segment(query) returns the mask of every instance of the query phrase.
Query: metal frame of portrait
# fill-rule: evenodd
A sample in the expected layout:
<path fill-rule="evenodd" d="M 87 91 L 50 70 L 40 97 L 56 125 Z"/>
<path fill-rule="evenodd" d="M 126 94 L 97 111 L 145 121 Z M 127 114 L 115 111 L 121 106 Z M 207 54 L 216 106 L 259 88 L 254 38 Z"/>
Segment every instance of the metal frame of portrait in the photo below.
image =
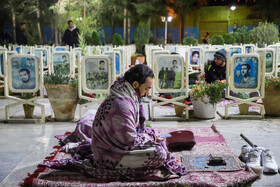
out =
<path fill-rule="evenodd" d="M 182 92 L 184 88 L 184 73 L 185 65 L 183 57 L 179 55 L 161 55 L 156 58 L 156 60 L 154 64 L 155 80 L 155 89 L 160 93 L 171 93 Z M 172 76 L 172 80 L 171 77 L 163 79 L 168 82 L 163 83 L 165 84 L 164 89 L 161 88 L 162 81 L 159 80 L 160 70 L 161 72 L 162 68 L 164 68 L 164 76 L 167 76 L 165 70 L 166 72 L 166 68 L 173 70 L 173 74 L 169 74 L 169 76 Z M 176 59 L 177 65 L 176 70 L 174 70 L 173 62 L 175 61 Z M 179 87 L 178 89 L 174 89 L 175 83 L 179 83 Z M 180 79 L 179 81 L 176 81 L 176 76 L 181 78 Z M 171 83 L 171 87 L 169 86 Z M 175 72 L 175 77 L 174 75 Z M 172 89 L 167 89 L 170 88 Z M 173 83 L 172 82 L 173 79 Z M 173 88 L 172 87 L 173 84 Z"/>
<path fill-rule="evenodd" d="M 33 54 L 33 47 L 27 46 L 23 46 L 22 49 L 22 54 L 28 54 L 26 55 L 30 54 Z"/>
<path fill-rule="evenodd" d="M 160 51 L 153 51 L 152 56 L 153 62 L 155 62 L 157 57 L 163 55 L 169 55 L 170 53 L 170 52 L 166 50 L 162 50 Z"/>
<path fill-rule="evenodd" d="M 57 46 L 56 48 L 55 46 L 53 52 L 65 52 L 69 51 L 67 46 Z"/>
<path fill-rule="evenodd" d="M 120 70 L 122 73 L 126 72 L 127 67 L 128 69 L 127 65 L 128 67 L 128 62 L 126 62 L 126 56 L 125 49 L 123 48 L 113 48 L 113 51 L 116 51 L 120 53 L 121 55 L 120 61 L 121 63 Z"/>
<path fill-rule="evenodd" d="M 50 54 L 48 49 L 44 48 L 33 48 L 33 53 L 38 59 L 40 55 L 40 52 L 42 52 L 43 56 L 43 68 L 49 68 L 50 66 Z M 44 55 L 43 51 L 45 51 L 46 57 L 46 64 L 45 66 L 44 59 Z M 38 50 L 39 54 L 37 56 L 36 53 Z"/>
<path fill-rule="evenodd" d="M 15 55 L 18 53 L 15 51 L 2 51 L 4 52 L 0 52 L 0 64 L 1 62 L 0 67 L 0 77 L 3 78 L 4 78 L 5 71 L 5 67 L 7 64 L 7 60 L 11 55 Z"/>
<path fill-rule="evenodd" d="M 96 94 L 105 93 L 109 93 L 109 91 L 112 81 L 111 74 L 112 70 L 112 65 L 110 57 L 109 57 L 106 55 L 96 55 L 94 56 L 85 56 L 82 58 L 81 67 L 81 78 L 82 90 L 86 93 L 92 94 L 93 93 L 98 93 Z M 107 73 L 107 76 L 106 87 L 105 87 L 101 89 L 100 88 L 96 89 L 88 88 L 87 83 L 87 79 L 86 75 L 91 72 L 93 77 L 98 75 L 94 73 L 98 73 L 99 76 L 101 71 L 101 74 L 103 70 L 105 72 L 103 73 Z M 101 64 L 99 63 L 103 61 L 105 64 L 105 66 L 100 70 L 101 67 L 98 66 Z M 99 79 L 96 77 L 91 78 L 95 81 Z"/>
<path fill-rule="evenodd" d="M 163 51 L 164 49 L 158 46 L 153 46 L 149 47 L 149 48 L 147 52 L 148 52 L 146 55 L 147 60 L 146 58 L 147 65 L 151 68 L 152 68 L 155 62 L 152 62 L 152 53 L 155 51 Z"/>
<path fill-rule="evenodd" d="M 189 50 L 189 62 L 188 66 L 191 67 L 201 67 L 201 59 L 203 59 L 203 56 L 202 51 L 203 51 L 202 47 L 196 46 L 194 47 L 190 47 Z M 199 64 L 192 64 L 192 54 L 194 51 L 198 51 L 199 55 L 198 53 L 198 59 L 197 63 Z"/>
<path fill-rule="evenodd" d="M 225 50 L 229 51 L 230 54 L 230 58 L 232 58 L 234 54 L 241 54 L 244 53 L 244 48 L 241 46 L 233 46 L 229 47 Z M 237 52 L 238 49 L 240 52 L 240 53 Z"/>
<path fill-rule="evenodd" d="M 103 55 L 104 55 L 108 56 L 111 60 L 112 67 L 111 70 L 112 71 L 111 74 L 112 82 L 115 80 L 118 75 L 121 75 L 119 74 L 117 75 L 116 59 L 115 57 L 116 51 L 105 51 Z M 119 68 L 119 73 L 120 71 L 120 66 Z"/>
<path fill-rule="evenodd" d="M 219 50 L 224 48 L 224 46 L 222 45 L 211 45 L 209 49 L 210 50 Z"/>
<path fill-rule="evenodd" d="M 254 44 L 245 44 L 244 43 L 243 48 L 244 53 L 249 54 L 247 52 L 247 48 L 250 48 L 250 53 L 254 53 L 256 48 Z"/>
<path fill-rule="evenodd" d="M 271 75 L 275 74 L 276 69 L 277 71 L 276 56 L 276 52 L 275 54 L 276 49 L 274 48 L 259 48 L 254 51 L 258 54 L 259 54 L 261 59 L 262 59 L 262 54 L 265 50 L 266 55 L 265 56 L 265 75 Z M 269 63 L 268 65 L 267 63 L 268 57 L 270 62 L 271 61 L 270 65 Z M 271 67 L 271 71 L 267 71 L 268 66 L 270 69 Z M 267 56 L 270 55 L 269 57 Z"/>
<path fill-rule="evenodd" d="M 189 47 L 187 46 L 177 46 L 177 52 L 175 53 L 177 53 L 181 56 L 183 57 L 184 61 L 186 61 L 185 53 L 189 50 Z"/>
<path fill-rule="evenodd" d="M 52 73 L 56 73 L 54 68 L 56 64 L 69 64 L 69 73 L 68 75 L 73 73 L 73 62 L 71 57 L 71 53 L 67 51 L 60 51 L 58 52 L 54 52 L 52 55 L 51 66 L 52 70 L 51 71 Z M 67 62 L 68 61 L 70 62 L 68 63 L 54 63 L 57 62 L 63 62 L 63 61 L 55 61 L 54 59 L 55 55 L 57 59 L 59 56 L 61 60 L 64 60 L 62 59 L 65 54 L 66 58 L 68 56 Z M 66 73 L 62 73 L 66 75 L 68 74 Z"/>
<path fill-rule="evenodd" d="M 261 85 L 261 78 L 262 74 L 261 69 L 262 69 L 261 65 L 261 60 L 259 55 L 255 53 L 251 54 L 234 54 L 230 62 L 230 71 L 229 69 L 230 77 L 230 85 L 229 85 L 231 90 L 237 92 L 254 92 L 259 90 Z M 245 71 L 246 69 L 249 76 L 246 81 L 242 74 L 242 66 L 247 63 L 247 68 L 243 67 Z"/>
<path fill-rule="evenodd" d="M 80 52 L 80 56 L 82 53 L 81 48 L 79 47 L 77 48 L 73 48 L 70 52 L 72 53 L 72 57 L 74 65 L 74 67 L 78 67 L 78 58 L 75 57 L 79 57 L 78 56 Z"/>
<path fill-rule="evenodd" d="M 8 59 L 7 63 L 8 67 L 8 76 L 10 77 L 8 80 L 9 89 L 13 92 L 16 93 L 33 93 L 38 91 L 39 87 L 39 70 L 40 66 L 37 59 L 35 55 L 19 55 L 15 54 L 17 55 L 11 55 Z M 29 74 L 28 75 L 29 80 L 33 81 L 34 88 L 26 89 L 22 89 L 22 84 L 20 87 L 19 84 L 21 80 L 20 81 L 19 71 L 22 70 L 26 72 L 25 74 Z M 30 86 L 30 81 L 29 83 L 25 83 L 24 87 L 25 86 Z M 29 73 L 28 73 L 26 69 L 28 69 Z M 29 62 L 26 61 L 30 60 L 29 61 Z"/>
<path fill-rule="evenodd" d="M 206 64 L 207 65 L 210 59 L 210 61 L 213 61 L 214 59 L 214 54 L 219 50 L 215 50 L 211 49 L 209 50 L 204 50 L 203 53 L 202 57 L 203 55 L 202 62 L 204 63 L 201 63 L 201 71 L 204 72 L 204 68 Z M 213 54 L 213 56 L 211 55 L 209 54 Z M 207 59 L 207 63 L 206 61 Z M 212 57 L 209 57 L 210 56 Z"/>
<path fill-rule="evenodd" d="M 276 70 L 276 74 L 277 76 L 277 72 L 280 71 L 280 67 L 277 66 L 280 66 L 280 45 L 269 45 L 268 48 L 274 48 L 275 50 L 275 54 L 276 58 L 275 56 Z"/>
<path fill-rule="evenodd" d="M 128 70 L 130 65 L 131 65 L 130 63 L 131 59 L 130 48 L 129 46 L 120 46 L 114 49 L 123 49 L 123 60 L 124 72 Z"/>

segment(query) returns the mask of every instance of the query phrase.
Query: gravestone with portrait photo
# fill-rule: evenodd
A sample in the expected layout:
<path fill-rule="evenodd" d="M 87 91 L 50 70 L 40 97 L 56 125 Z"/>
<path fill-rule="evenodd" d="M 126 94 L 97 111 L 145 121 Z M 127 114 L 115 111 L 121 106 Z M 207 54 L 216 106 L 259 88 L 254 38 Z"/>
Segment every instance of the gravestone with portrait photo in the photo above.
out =
<path fill-rule="evenodd" d="M 244 52 L 248 54 L 250 53 L 254 53 L 255 51 L 255 45 L 251 44 L 246 44 L 242 47 L 244 47 Z"/>
<path fill-rule="evenodd" d="M 22 54 L 32 54 L 33 48 L 34 47 L 28 47 L 30 46 L 26 47 L 22 47 Z"/>
<path fill-rule="evenodd" d="M 169 118 L 178 118 L 173 115 L 169 116 L 163 115 L 156 116 L 154 111 L 157 107 L 157 111 L 162 109 L 158 107 L 171 103 L 177 106 L 181 106 L 182 108 L 186 110 L 185 116 L 181 116 L 185 119 L 188 119 L 188 108 L 186 104 L 182 100 L 188 97 L 188 74 L 184 71 L 187 66 L 182 56 L 174 54 L 175 55 L 161 55 L 157 56 L 154 64 L 153 69 L 155 76 L 154 82 L 154 86 L 151 93 L 153 99 L 160 101 L 160 102 L 151 105 L 152 109 L 151 120 L 158 118 L 162 119 L 166 117 Z M 167 99 L 158 95 L 159 93 L 164 94 L 171 95 L 172 99 Z"/>
<path fill-rule="evenodd" d="M 112 62 L 109 56 L 105 55 L 99 55 L 91 56 L 87 55 L 87 56 L 82 57 L 82 61 L 79 64 L 79 86 L 79 98 L 84 100 L 91 101 L 90 102 L 80 105 L 79 112 L 81 118 L 82 114 L 83 108 L 93 104 L 96 103 L 100 103 L 105 99 L 103 98 L 93 98 L 87 97 L 82 93 L 89 94 L 99 94 L 108 95 L 110 87 L 113 81 L 112 78 L 112 74 L 114 67 L 113 65 L 112 67 Z"/>
<path fill-rule="evenodd" d="M 42 53 L 43 57 L 43 68 L 49 68 L 50 62 L 49 53 L 48 49 L 42 48 L 34 48 L 34 55 L 38 58 L 40 58 L 40 53 Z"/>
<path fill-rule="evenodd" d="M 226 81 L 229 85 L 226 91 L 226 98 L 230 99 L 235 100 L 235 103 L 225 105 L 224 116 L 219 110 L 218 113 L 222 118 L 227 118 L 236 116 L 239 117 L 246 117 L 251 116 L 249 115 L 239 115 L 233 114 L 229 115 L 228 108 L 238 104 L 239 108 L 241 105 L 245 104 L 249 106 L 255 106 L 260 108 L 260 113 L 257 113 L 257 115 L 251 115 L 252 118 L 253 117 L 260 115 L 261 118 L 264 118 L 264 106 L 255 102 L 259 99 L 263 99 L 264 95 L 265 79 L 264 80 L 265 72 L 265 58 L 260 58 L 260 55 L 256 53 L 252 53 L 248 54 L 237 54 L 233 55 L 229 63 L 227 63 L 227 77 Z M 238 96 L 241 94 L 245 94 L 248 93 L 253 93 L 250 98 L 245 98 Z M 263 56 L 266 54 L 263 50 Z"/>
<path fill-rule="evenodd" d="M 4 52 L 0 52 L 0 64 L 1 62 L 0 69 L 0 77 L 2 77 L 3 79 L 4 75 L 4 69 L 5 69 L 4 65 L 5 65 L 7 60 L 11 55 L 16 54 L 18 53 L 15 51 L 2 51 Z"/>
<path fill-rule="evenodd" d="M 243 51 L 242 47 L 238 46 L 231 46 L 233 47 L 228 47 L 227 49 L 230 53 L 230 58 L 235 54 L 239 54 L 243 53 Z"/>
<path fill-rule="evenodd" d="M 257 52 L 260 56 L 262 60 L 263 56 L 263 51 L 265 51 L 265 74 L 268 75 L 273 75 L 277 76 L 277 67 L 276 60 L 275 49 L 271 48 L 263 48 L 261 49 L 256 49 L 256 54 Z"/>
<path fill-rule="evenodd" d="M 67 75 L 71 74 L 73 70 L 72 71 L 71 57 L 69 52 L 63 51 L 65 52 L 54 52 L 52 56 L 52 71 L 54 74 L 58 74 Z"/>

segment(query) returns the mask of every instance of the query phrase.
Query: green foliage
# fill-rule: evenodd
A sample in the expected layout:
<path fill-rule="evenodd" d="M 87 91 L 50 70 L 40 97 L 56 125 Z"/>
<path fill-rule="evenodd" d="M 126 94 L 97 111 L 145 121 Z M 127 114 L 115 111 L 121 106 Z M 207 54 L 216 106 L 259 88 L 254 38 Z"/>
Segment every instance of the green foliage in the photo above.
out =
<path fill-rule="evenodd" d="M 25 100 L 32 98 L 36 96 L 36 92 L 34 93 L 22 93 L 21 98 L 23 99 L 27 99 Z"/>
<path fill-rule="evenodd" d="M 60 85 L 60 84 L 76 86 L 78 85 L 78 81 L 77 77 L 69 75 L 57 74 L 50 74 L 48 73 L 44 75 L 44 84 L 51 84 Z"/>
<path fill-rule="evenodd" d="M 246 92 L 238 92 L 237 95 L 237 97 L 242 99 L 246 99 L 250 98 L 250 95 Z"/>
<path fill-rule="evenodd" d="M 278 76 L 277 78 L 273 77 L 265 77 L 265 84 L 266 86 L 273 85 L 274 85 L 274 88 L 279 91 L 280 91 L 280 79 Z"/>
<path fill-rule="evenodd" d="M 277 25 L 276 25 L 273 23 L 264 22 L 260 22 L 258 26 L 259 27 L 256 27 L 251 31 L 253 42 L 258 44 L 259 47 L 264 47 L 266 43 L 268 45 L 274 44 L 272 43 L 278 41 L 278 37 L 279 33 Z"/>
<path fill-rule="evenodd" d="M 138 26 L 134 34 L 134 38 L 136 46 L 137 52 L 144 54 L 144 51 L 142 51 L 142 47 L 146 44 L 150 43 L 149 42 L 150 37 L 154 36 L 152 34 L 152 33 L 149 28 L 149 24 L 147 22 L 143 22 L 141 21 Z"/>
<path fill-rule="evenodd" d="M 93 31 L 92 36 L 92 43 L 93 41 L 92 45 L 102 45 L 101 41 L 97 32 L 98 31 Z"/>
<path fill-rule="evenodd" d="M 223 45 L 224 43 L 224 38 L 220 35 L 214 35 L 214 36 L 210 38 L 210 44 L 215 45 Z"/>
<path fill-rule="evenodd" d="M 33 46 L 34 45 L 39 44 L 38 29 L 32 24 L 28 24 L 28 26 L 26 26 L 26 31 L 25 29 L 27 40 L 27 45 Z"/>
<path fill-rule="evenodd" d="M 124 41 L 122 39 L 121 35 L 117 33 L 116 32 L 113 36 L 113 38 L 112 45 L 115 46 L 123 46 L 124 45 Z"/>
<path fill-rule="evenodd" d="M 230 34 L 229 33 L 225 33 L 223 36 L 224 42 L 226 44 L 233 44 L 235 42 L 235 38 Z"/>
<path fill-rule="evenodd" d="M 190 94 L 193 99 L 196 100 L 197 100 L 199 97 L 202 101 L 206 95 L 208 96 L 211 104 L 213 105 L 222 99 L 222 91 L 229 86 L 228 85 L 226 82 L 226 84 L 221 81 L 218 81 L 218 80 L 214 83 L 209 84 L 207 83 L 203 80 L 204 81 L 197 81 L 196 85 L 192 85 L 190 86 L 191 90 L 191 94 Z"/>
<path fill-rule="evenodd" d="M 198 45 L 198 41 L 192 36 L 191 37 L 187 37 L 183 39 L 182 44 L 184 45 L 188 45 L 197 46 Z"/>
<path fill-rule="evenodd" d="M 248 44 L 252 43 L 252 37 L 250 33 L 249 31 L 248 33 L 248 27 L 246 27 L 245 25 L 240 28 L 238 28 L 234 34 L 234 38 L 236 43 L 241 44 Z"/>
<path fill-rule="evenodd" d="M 81 47 L 82 56 L 84 56 L 85 55 L 87 51 L 86 50 L 86 45 L 87 45 L 84 38 L 83 33 L 84 32 L 82 32 L 78 34 L 78 40 L 80 49 Z"/>

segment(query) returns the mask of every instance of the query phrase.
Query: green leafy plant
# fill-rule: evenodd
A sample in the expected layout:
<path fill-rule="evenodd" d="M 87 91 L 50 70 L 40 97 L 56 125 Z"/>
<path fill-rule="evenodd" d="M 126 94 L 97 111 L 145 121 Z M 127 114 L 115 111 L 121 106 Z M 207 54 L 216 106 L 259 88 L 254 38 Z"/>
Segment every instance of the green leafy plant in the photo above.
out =
<path fill-rule="evenodd" d="M 134 38 L 136 47 L 138 53 L 144 54 L 144 52 L 142 48 L 144 45 L 149 43 L 149 39 L 153 36 L 152 32 L 149 29 L 149 24 L 147 22 L 143 22 L 141 21 L 138 26 L 134 34 Z"/>
<path fill-rule="evenodd" d="M 81 48 L 82 55 L 84 56 L 86 54 L 87 50 L 86 49 L 86 45 L 87 45 L 84 37 L 83 32 L 82 32 L 78 34 L 79 47 Z"/>
<path fill-rule="evenodd" d="M 252 38 L 254 43 L 257 43 L 259 47 L 264 47 L 266 43 L 268 45 L 274 44 L 272 43 L 278 41 L 278 37 L 279 33 L 277 25 L 276 25 L 273 23 L 263 22 L 265 23 L 261 22 L 260 21 L 259 25 L 252 30 L 251 31 Z"/>
<path fill-rule="evenodd" d="M 215 45 L 223 45 L 224 43 L 224 38 L 220 35 L 214 35 L 214 36 L 210 38 L 210 44 Z"/>
<path fill-rule="evenodd" d="M 238 92 L 237 95 L 237 97 L 242 99 L 246 99 L 250 98 L 250 95 L 246 92 Z"/>
<path fill-rule="evenodd" d="M 113 35 L 112 45 L 115 46 L 123 46 L 124 45 L 124 41 L 122 39 L 121 35 L 116 33 Z"/>
<path fill-rule="evenodd" d="M 252 43 L 252 37 L 250 33 L 249 31 L 248 33 L 248 27 L 246 27 L 245 25 L 240 28 L 238 28 L 234 34 L 234 38 L 236 43 L 241 44 L 248 44 Z"/>
<path fill-rule="evenodd" d="M 95 31 L 93 31 L 92 36 L 92 45 L 102 45 L 101 41 L 97 32 Z"/>
<path fill-rule="evenodd" d="M 191 37 L 187 37 L 183 39 L 182 44 L 184 45 L 188 45 L 197 46 L 198 44 L 197 38 L 196 40 L 192 35 Z"/>
<path fill-rule="evenodd" d="M 235 42 L 235 38 L 230 34 L 229 33 L 225 33 L 223 36 L 224 42 L 226 44 L 233 44 Z"/>
<path fill-rule="evenodd" d="M 280 77 L 275 78 L 277 77 L 267 77 L 269 76 L 265 77 L 265 84 L 266 86 L 273 85 L 276 90 L 280 91 Z"/>
<path fill-rule="evenodd" d="M 211 104 L 213 105 L 222 99 L 222 91 L 229 86 L 228 85 L 228 84 L 218 80 L 215 82 L 210 84 L 206 83 L 204 79 L 199 78 L 199 80 L 195 85 L 191 85 L 190 88 L 191 88 L 191 92 L 190 95 L 192 99 L 196 100 L 200 97 L 201 101 L 205 102 L 204 100 L 205 96 L 208 96 Z"/>
<path fill-rule="evenodd" d="M 44 84 L 48 84 L 63 85 L 61 84 L 68 85 L 77 86 L 78 84 L 78 80 L 76 76 L 70 75 L 54 74 L 50 74 L 48 73 L 44 75 Z"/>

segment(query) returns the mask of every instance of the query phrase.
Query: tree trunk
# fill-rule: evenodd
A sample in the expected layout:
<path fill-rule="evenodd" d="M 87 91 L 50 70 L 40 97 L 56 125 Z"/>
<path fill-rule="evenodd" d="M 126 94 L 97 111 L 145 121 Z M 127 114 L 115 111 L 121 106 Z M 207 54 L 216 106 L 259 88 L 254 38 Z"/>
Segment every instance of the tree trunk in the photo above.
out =
<path fill-rule="evenodd" d="M 126 46 L 127 42 L 127 10 L 128 9 L 124 8 L 124 22 L 123 26 L 124 32 L 124 43 Z"/>
<path fill-rule="evenodd" d="M 51 24 L 51 41 L 52 41 L 56 40 L 53 38 L 55 38 L 55 34 L 53 33 L 55 33 L 54 28 L 54 24 L 52 19 Z"/>
<path fill-rule="evenodd" d="M 128 44 L 131 44 L 131 20 L 129 15 L 127 19 L 128 25 L 128 37 L 127 38 Z"/>
<path fill-rule="evenodd" d="M 181 44 L 184 38 L 184 15 L 180 15 L 180 44 Z"/>
<path fill-rule="evenodd" d="M 14 43 L 17 43 L 16 38 L 16 17 L 14 9 L 13 5 L 12 7 L 11 5 L 12 9 L 11 12 L 12 10 L 12 15 L 13 29 L 13 37 Z"/>
<path fill-rule="evenodd" d="M 37 0 L 37 24 L 38 30 L 39 40 L 40 44 L 43 44 L 42 35 L 40 23 L 40 13 L 39 0 Z"/>

